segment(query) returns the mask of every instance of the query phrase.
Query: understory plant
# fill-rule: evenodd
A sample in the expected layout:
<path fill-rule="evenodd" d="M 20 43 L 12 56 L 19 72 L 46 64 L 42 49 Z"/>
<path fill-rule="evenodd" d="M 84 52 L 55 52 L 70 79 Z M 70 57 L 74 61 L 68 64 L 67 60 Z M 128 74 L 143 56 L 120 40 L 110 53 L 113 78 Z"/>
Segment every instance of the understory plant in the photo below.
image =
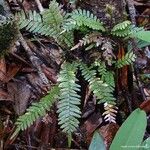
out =
<path fill-rule="evenodd" d="M 12 137 L 14 137 L 20 130 L 24 130 L 31 126 L 35 120 L 45 115 L 50 109 L 53 103 L 57 102 L 58 121 L 61 129 L 67 134 L 69 146 L 71 144 L 72 134 L 76 131 L 80 124 L 79 119 L 81 116 L 81 111 L 80 107 L 81 103 L 81 89 L 79 74 L 84 78 L 88 85 L 90 90 L 96 98 L 97 103 L 104 105 L 104 111 L 103 113 L 105 122 L 116 122 L 116 112 L 117 114 L 116 97 L 114 96 L 115 86 L 115 71 L 127 65 L 132 65 L 136 58 L 136 56 L 132 50 L 128 51 L 126 50 L 124 55 L 120 58 L 115 57 L 119 50 L 120 44 L 116 39 L 120 39 L 126 44 L 132 38 L 137 38 L 146 41 L 149 33 L 142 28 L 136 28 L 132 26 L 130 21 L 127 20 L 114 26 L 111 31 L 105 28 L 105 27 L 101 21 L 89 11 L 80 9 L 76 9 L 69 13 L 65 12 L 59 4 L 54 0 L 50 2 L 49 9 L 45 9 L 42 13 L 38 13 L 35 11 L 31 11 L 28 13 L 21 12 L 16 15 L 20 29 L 25 29 L 30 32 L 42 36 L 47 36 L 53 38 L 58 46 L 63 50 L 64 62 L 61 66 L 61 69 L 58 76 L 58 82 L 40 102 L 34 103 L 27 109 L 26 113 L 18 118 L 16 122 L 16 130 Z M 83 55 L 74 57 L 74 52 L 78 52 L 81 51 L 87 57 L 81 56 Z M 74 32 L 77 32 L 81 36 L 79 38 L 75 36 Z M 72 57 L 68 58 L 68 54 Z"/>

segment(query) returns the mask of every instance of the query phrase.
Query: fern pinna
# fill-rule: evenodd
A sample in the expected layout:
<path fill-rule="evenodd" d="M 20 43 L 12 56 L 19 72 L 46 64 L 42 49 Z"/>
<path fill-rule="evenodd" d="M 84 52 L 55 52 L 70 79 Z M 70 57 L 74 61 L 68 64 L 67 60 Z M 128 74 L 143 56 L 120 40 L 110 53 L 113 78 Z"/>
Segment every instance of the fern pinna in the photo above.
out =
<path fill-rule="evenodd" d="M 67 133 L 70 138 L 71 136 L 71 135 L 77 128 L 79 124 L 78 118 L 82 117 L 81 116 L 81 112 L 79 107 L 78 106 L 80 103 L 80 94 L 79 96 L 80 89 L 80 85 L 76 83 L 77 81 L 76 74 L 77 68 L 77 64 L 75 63 L 66 63 L 63 65 L 63 69 L 61 70 L 58 78 L 60 90 L 60 100 L 58 104 L 59 122 L 60 125 L 64 132 Z"/>
<path fill-rule="evenodd" d="M 105 68 L 104 63 L 103 65 L 98 62 L 97 61 L 94 65 L 95 65 L 102 68 L 97 69 L 99 70 L 100 78 L 96 77 L 96 70 L 93 70 L 93 65 L 91 65 L 91 67 L 89 67 L 85 64 L 81 63 L 80 66 L 80 68 L 82 72 L 83 77 L 89 82 L 89 87 L 92 92 L 93 90 L 94 95 L 97 97 L 98 103 L 104 103 L 104 108 L 105 112 L 102 114 L 105 116 L 104 118 L 106 122 L 116 122 L 116 116 L 115 118 L 117 111 L 117 107 L 115 105 L 115 99 L 113 95 L 114 89 L 114 78 L 112 73 L 107 71 Z"/>
<path fill-rule="evenodd" d="M 65 14 L 58 3 L 54 0 L 50 2 L 49 9 L 44 10 L 41 15 L 35 11 L 31 11 L 25 15 L 24 12 L 19 13 L 16 15 L 18 19 L 18 23 L 21 30 L 22 29 L 24 28 L 30 32 L 38 34 L 47 36 L 52 37 L 56 40 L 57 43 L 61 45 L 61 47 L 65 48 L 66 47 L 71 47 L 73 44 L 73 34 L 72 32 L 64 33 L 62 28 L 61 28 L 64 21 L 65 15 Z"/>
<path fill-rule="evenodd" d="M 116 67 L 118 68 L 122 68 L 123 66 L 132 64 L 134 62 L 136 58 L 136 55 L 132 52 L 134 51 L 130 51 L 128 52 L 127 52 L 123 58 L 119 59 L 116 63 Z"/>
<path fill-rule="evenodd" d="M 131 34 L 131 22 L 127 20 L 125 21 L 120 23 L 114 26 L 112 30 L 111 31 L 112 34 L 116 36 L 123 37 L 127 36 Z"/>
<path fill-rule="evenodd" d="M 31 126 L 34 122 L 35 121 L 39 118 L 44 116 L 45 114 L 46 116 L 47 111 L 49 111 L 54 102 L 55 102 L 60 91 L 58 86 L 54 86 L 46 96 L 42 98 L 40 102 L 38 103 L 33 103 L 31 104 L 33 105 L 28 108 L 26 113 L 18 118 L 15 124 L 16 124 L 16 128 L 17 127 L 15 132 L 12 137 L 16 135 L 20 130 L 24 130 Z"/>
<path fill-rule="evenodd" d="M 94 66 L 98 67 L 97 68 L 98 73 L 102 81 L 107 83 L 112 90 L 114 90 L 115 86 L 114 75 L 113 71 L 109 71 L 106 67 L 105 62 L 95 61 Z"/>
<path fill-rule="evenodd" d="M 85 79 L 85 80 L 89 82 L 89 85 L 92 92 L 93 90 L 93 92 L 99 101 L 98 103 L 108 102 L 113 104 L 115 103 L 114 101 L 115 99 L 112 93 L 112 91 L 109 86 L 105 83 L 99 78 L 96 77 L 96 71 L 91 69 L 92 68 L 87 67 L 87 65 L 83 63 L 81 63 L 80 66 L 81 71 L 83 76 Z"/>
<path fill-rule="evenodd" d="M 105 29 L 102 24 L 98 18 L 88 11 L 86 10 L 78 9 L 69 14 L 67 15 L 69 16 L 67 20 L 66 21 L 66 22 L 63 27 L 66 31 L 75 29 L 81 26 L 86 26 L 94 30 L 106 31 L 105 30 Z"/>

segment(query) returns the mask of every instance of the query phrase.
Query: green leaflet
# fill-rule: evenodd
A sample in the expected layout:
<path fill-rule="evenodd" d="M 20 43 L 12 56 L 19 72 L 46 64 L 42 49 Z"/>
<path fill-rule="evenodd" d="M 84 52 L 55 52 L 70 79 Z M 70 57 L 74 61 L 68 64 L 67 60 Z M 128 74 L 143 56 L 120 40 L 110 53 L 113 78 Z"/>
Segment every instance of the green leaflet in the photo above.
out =
<path fill-rule="evenodd" d="M 63 14 L 63 11 L 60 7 L 58 3 L 57 4 L 56 0 L 53 0 L 50 2 L 49 9 L 45 10 L 46 11 L 43 11 L 42 15 L 43 21 L 45 24 L 50 25 L 50 27 L 56 28 L 60 28 L 61 24 L 62 24 L 64 19 L 63 16 L 64 18 Z"/>
<path fill-rule="evenodd" d="M 136 59 L 136 55 L 132 52 L 134 51 L 128 51 L 123 58 L 119 59 L 116 63 L 116 67 L 118 68 L 122 68 L 123 66 L 132 64 L 135 60 Z"/>
<path fill-rule="evenodd" d="M 94 70 L 89 67 L 85 64 L 84 63 L 80 63 L 80 68 L 82 75 L 83 76 L 85 80 L 89 82 L 89 87 L 90 89 L 94 94 L 97 98 L 99 104 L 100 103 L 107 102 L 111 104 L 115 104 L 115 99 L 113 95 L 113 91 L 112 88 L 108 87 L 110 86 L 104 82 L 99 78 L 96 77 L 96 70 Z"/>
<path fill-rule="evenodd" d="M 64 22 L 64 13 L 57 2 L 54 0 L 50 2 L 49 9 L 43 11 L 42 14 L 40 14 L 35 11 L 29 11 L 29 13 L 27 13 L 27 18 L 23 11 L 22 12 L 17 14 L 18 18 L 19 18 L 19 22 L 18 22 L 20 29 L 24 28 L 30 32 L 37 34 L 48 36 L 54 38 L 56 42 L 64 48 L 72 47 L 74 42 L 73 32 L 63 32 L 62 26 Z"/>
<path fill-rule="evenodd" d="M 128 150 L 137 150 L 137 146 L 140 146 L 143 139 L 143 138 L 145 131 L 147 123 L 146 114 L 142 109 L 141 111 L 138 107 L 138 109 L 134 110 L 131 114 L 122 125 L 116 135 L 110 147 L 110 150 L 124 150 L 126 146 L 126 149 Z"/>
<path fill-rule="evenodd" d="M 72 30 L 78 28 L 76 27 L 86 26 L 94 30 L 98 30 L 105 31 L 105 29 L 102 24 L 98 18 L 88 11 L 86 10 L 78 9 L 76 10 L 75 10 L 71 13 L 69 18 L 65 21 L 67 22 L 65 23 L 63 28 L 66 30 Z"/>
<path fill-rule="evenodd" d="M 139 48 L 143 48 L 150 45 L 150 43 L 139 39 L 138 41 L 137 39 L 137 47 Z M 128 51 L 131 51 L 132 49 L 132 44 L 130 43 L 128 43 Z"/>
<path fill-rule="evenodd" d="M 119 30 L 123 30 L 126 29 L 130 24 L 131 26 L 131 22 L 127 20 L 126 21 L 119 23 L 113 27 L 112 31 L 114 31 L 114 32 Z"/>
<path fill-rule="evenodd" d="M 112 87 L 112 91 L 114 91 L 115 83 L 114 79 L 114 75 L 112 71 L 108 71 L 104 62 L 99 62 L 101 61 L 97 62 L 99 61 L 95 61 L 94 65 L 98 67 L 98 69 L 97 70 L 100 77 L 102 81 L 107 83 L 110 87 L 111 89 Z"/>
<path fill-rule="evenodd" d="M 102 137 L 96 130 L 95 132 L 92 139 L 90 146 L 89 145 L 89 150 L 106 150 L 104 142 Z"/>
<path fill-rule="evenodd" d="M 112 30 L 111 29 L 111 34 L 117 36 L 121 37 L 125 37 L 129 35 L 131 32 L 131 22 L 127 20 L 125 21 L 120 23 L 114 26 Z"/>
<path fill-rule="evenodd" d="M 34 121 L 40 117 L 43 117 L 46 113 L 46 112 L 50 110 L 51 107 L 56 100 L 56 99 L 59 94 L 59 88 L 58 86 L 54 86 L 46 96 L 42 98 L 40 102 L 36 103 L 34 103 L 28 108 L 26 113 L 18 118 L 15 124 L 16 124 L 16 130 L 12 136 L 11 138 L 12 138 L 21 130 L 25 130 L 29 127 L 34 123 Z"/>

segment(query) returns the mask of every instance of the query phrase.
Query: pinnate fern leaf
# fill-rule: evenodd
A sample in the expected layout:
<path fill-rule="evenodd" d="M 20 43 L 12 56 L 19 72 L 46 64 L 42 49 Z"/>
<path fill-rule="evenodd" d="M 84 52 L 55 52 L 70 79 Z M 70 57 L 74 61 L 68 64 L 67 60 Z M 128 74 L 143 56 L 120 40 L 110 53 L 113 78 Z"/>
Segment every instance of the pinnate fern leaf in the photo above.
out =
<path fill-rule="evenodd" d="M 48 94 L 49 95 L 47 95 L 41 99 L 41 101 L 37 103 L 33 103 L 32 106 L 31 106 L 28 108 L 26 113 L 18 118 L 15 124 L 16 124 L 16 131 L 13 135 L 12 137 L 16 135 L 20 130 L 24 130 L 26 129 L 34 123 L 34 121 L 35 121 L 39 118 L 45 115 L 47 111 L 49 111 L 51 107 L 56 100 L 57 97 L 59 93 L 59 88 L 58 86 L 54 86 Z"/>
<path fill-rule="evenodd" d="M 87 10 L 77 9 L 78 10 L 74 10 L 70 15 L 70 16 L 64 25 L 65 30 L 72 30 L 76 28 L 76 27 L 85 26 L 86 26 L 94 30 L 98 30 L 105 31 L 105 29 L 102 24 L 98 18 L 88 11 Z"/>
<path fill-rule="evenodd" d="M 116 64 L 117 68 L 122 68 L 123 66 L 132 64 L 135 60 L 136 59 L 136 55 L 132 52 L 134 51 L 130 51 L 128 52 L 127 52 L 125 56 L 122 58 L 118 60 Z"/>
<path fill-rule="evenodd" d="M 111 104 L 115 104 L 114 99 L 115 101 L 114 95 L 113 97 L 112 91 L 108 84 L 104 83 L 101 79 L 96 77 L 96 71 L 91 69 L 92 68 L 87 67 L 87 65 L 83 63 L 81 63 L 80 66 L 81 71 L 83 76 L 85 79 L 86 80 L 89 82 L 89 87 L 94 94 L 97 98 L 98 99 L 98 103 L 109 102 Z"/>
<path fill-rule="evenodd" d="M 127 20 L 127 21 L 122 22 L 114 26 L 112 30 L 111 31 L 112 34 L 116 36 L 123 37 L 125 37 L 131 34 L 131 22 Z"/>
<path fill-rule="evenodd" d="M 17 15 L 19 19 L 18 24 L 19 24 L 19 28 L 22 29 L 24 28 L 30 32 L 35 33 L 42 35 L 55 37 L 58 36 L 58 31 L 53 28 L 52 28 L 48 25 L 43 23 L 42 18 L 42 16 L 35 11 L 29 11 L 28 15 L 27 13 L 27 18 L 24 13 L 25 12 L 18 13 Z"/>
<path fill-rule="evenodd" d="M 98 67 L 97 68 L 98 73 L 102 81 L 107 83 L 112 90 L 113 93 L 115 86 L 114 76 L 113 72 L 108 70 L 106 67 L 105 62 L 95 61 L 94 66 Z"/>
<path fill-rule="evenodd" d="M 73 50 L 74 50 L 78 48 L 92 43 L 96 43 L 96 46 L 98 46 L 102 44 L 103 40 L 103 39 L 100 33 L 98 32 L 91 32 L 93 33 L 89 34 L 82 38 L 83 39 L 79 41 L 75 46 L 70 49 Z"/>
<path fill-rule="evenodd" d="M 72 136 L 71 135 L 77 128 L 79 124 L 78 118 L 82 117 L 81 116 L 80 108 L 78 106 L 80 103 L 80 95 L 77 93 L 80 92 L 80 85 L 79 85 L 75 82 L 77 81 L 76 76 L 77 65 L 74 63 L 65 63 L 63 66 L 62 70 L 61 70 L 59 75 L 58 80 L 60 83 L 59 85 L 60 89 L 60 100 L 58 104 L 58 108 L 59 118 L 58 116 L 59 123 L 64 132 L 68 134 L 68 136 Z"/>
<path fill-rule="evenodd" d="M 132 24 L 131 23 L 131 22 L 127 20 L 125 21 L 120 23 L 114 26 L 112 30 L 113 31 L 123 30 L 127 28 L 125 27 L 127 27 Z"/>
<path fill-rule="evenodd" d="M 43 11 L 43 12 L 44 13 L 40 14 L 35 11 L 31 11 L 27 14 L 27 18 L 26 15 L 25 16 L 24 12 L 18 13 L 17 15 L 19 19 L 18 23 L 20 28 L 20 29 L 24 28 L 30 32 L 42 35 L 49 36 L 55 39 L 56 42 L 64 48 L 72 47 L 74 42 L 73 32 L 68 32 L 62 33 L 63 29 L 62 30 L 61 25 L 63 22 L 63 15 L 61 10 L 57 2 L 55 0 L 51 2 L 48 10 Z"/>
<path fill-rule="evenodd" d="M 44 24 L 46 24 L 54 28 L 60 28 L 61 24 L 62 24 L 64 19 L 63 16 L 64 18 L 63 14 L 64 15 L 63 11 L 59 5 L 56 1 L 57 0 L 52 0 L 50 3 L 49 8 L 50 9 L 48 9 L 44 11 L 43 10 L 42 16 Z"/>

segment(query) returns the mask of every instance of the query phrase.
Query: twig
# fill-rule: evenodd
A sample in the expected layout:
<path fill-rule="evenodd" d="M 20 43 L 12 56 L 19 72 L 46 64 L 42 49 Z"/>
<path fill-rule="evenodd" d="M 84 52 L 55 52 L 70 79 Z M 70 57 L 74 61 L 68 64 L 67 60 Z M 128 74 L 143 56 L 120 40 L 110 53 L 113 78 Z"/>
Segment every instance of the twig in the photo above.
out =
<path fill-rule="evenodd" d="M 144 92 L 144 89 L 142 83 L 141 84 L 140 77 L 138 75 L 138 70 L 135 66 L 134 68 L 134 72 L 136 80 L 136 82 L 141 94 L 144 101 L 148 99 L 147 98 Z"/>
<path fill-rule="evenodd" d="M 132 24 L 135 26 L 137 25 L 136 20 L 136 15 L 137 17 L 136 13 L 136 10 L 134 6 L 134 1 L 132 0 L 126 0 L 127 2 L 129 11 Z M 143 100 L 146 100 L 147 99 L 145 95 L 142 83 L 141 84 L 140 79 L 138 75 L 138 69 L 135 65 L 134 70 L 134 74 L 136 78 L 137 86 L 138 86 L 143 98 Z M 138 51 L 139 49 L 137 45 L 137 41 L 134 39 L 132 39 L 131 42 L 133 49 L 133 50 L 138 56 L 139 52 Z"/>
<path fill-rule="evenodd" d="M 136 10 L 135 9 L 133 0 L 126 0 L 128 5 L 129 12 L 132 23 L 132 24 L 136 26 L 136 18 L 135 20 L 136 14 Z"/>
<path fill-rule="evenodd" d="M 34 54 L 32 51 L 23 37 L 21 33 L 19 33 L 19 38 L 20 42 L 22 45 L 24 49 L 28 55 L 30 59 L 30 60 L 35 68 L 36 68 L 40 77 L 43 82 L 43 83 L 48 84 L 49 82 L 47 78 L 43 72 L 42 71 L 40 61 Z"/>
<path fill-rule="evenodd" d="M 125 98 L 128 105 L 129 110 L 130 114 L 133 110 L 132 107 L 132 103 L 130 95 L 128 91 L 129 90 L 124 89 L 123 92 L 123 94 Z"/>
<path fill-rule="evenodd" d="M 40 1 L 41 0 L 35 0 L 35 1 L 40 12 L 43 12 L 44 10 L 44 9 Z"/>

